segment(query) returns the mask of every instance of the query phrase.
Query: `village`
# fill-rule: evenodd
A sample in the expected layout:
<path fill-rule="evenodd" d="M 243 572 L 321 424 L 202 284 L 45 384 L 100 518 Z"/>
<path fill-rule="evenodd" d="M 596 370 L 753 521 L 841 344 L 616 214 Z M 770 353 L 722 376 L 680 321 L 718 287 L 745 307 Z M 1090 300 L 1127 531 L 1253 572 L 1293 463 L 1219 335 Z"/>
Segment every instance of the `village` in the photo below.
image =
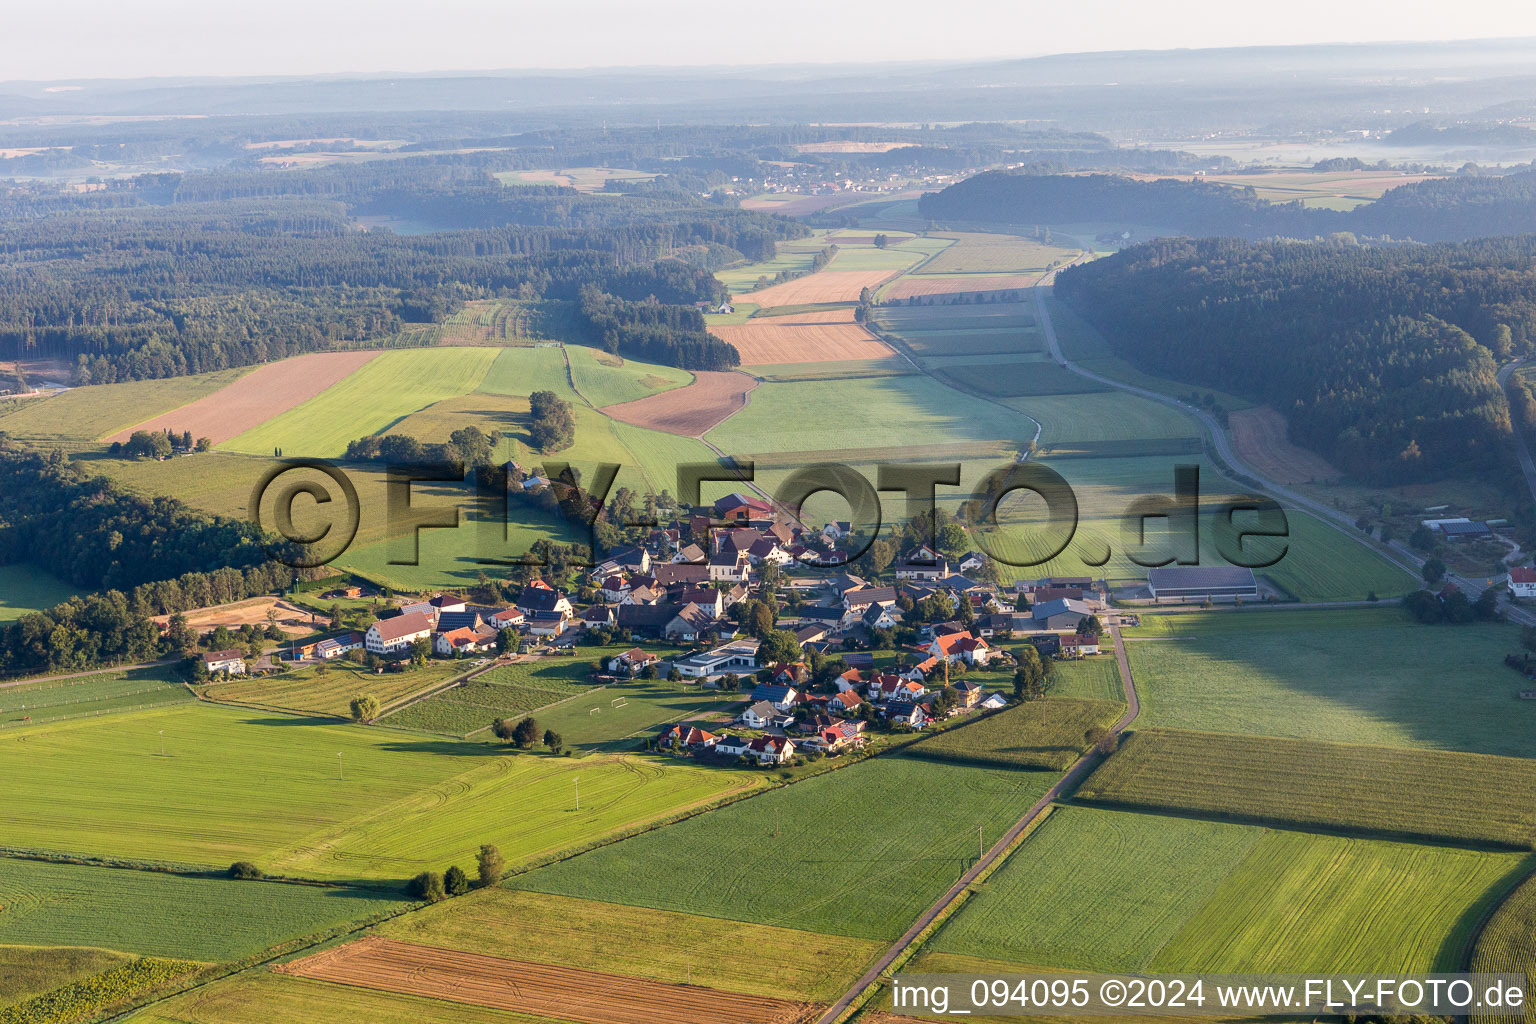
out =
<path fill-rule="evenodd" d="M 466 678 L 482 666 L 571 656 L 588 647 L 611 652 L 592 667 L 592 687 L 659 678 L 734 695 L 731 715 L 667 723 L 642 744 L 661 751 L 721 761 L 768 765 L 864 750 L 871 735 L 923 731 L 956 716 L 988 712 L 1043 693 L 1015 679 L 1020 643 L 1032 649 L 1043 680 L 1053 662 L 1097 656 L 1109 611 L 1104 582 L 1082 577 L 996 582 L 997 566 L 979 551 L 948 558 L 931 546 L 916 545 L 892 561 L 876 582 L 840 568 L 809 571 L 802 565 L 824 559 L 852 529 L 845 521 L 810 532 L 755 496 L 733 493 L 567 577 L 563 586 L 535 576 L 503 607 L 450 594 L 382 599 L 362 582 L 349 582 L 320 594 L 320 601 L 371 601 L 367 625 L 294 637 L 255 660 L 236 646 L 199 654 L 196 677 L 213 681 L 346 660 L 377 673 L 403 670 L 431 659 L 463 660 Z"/>

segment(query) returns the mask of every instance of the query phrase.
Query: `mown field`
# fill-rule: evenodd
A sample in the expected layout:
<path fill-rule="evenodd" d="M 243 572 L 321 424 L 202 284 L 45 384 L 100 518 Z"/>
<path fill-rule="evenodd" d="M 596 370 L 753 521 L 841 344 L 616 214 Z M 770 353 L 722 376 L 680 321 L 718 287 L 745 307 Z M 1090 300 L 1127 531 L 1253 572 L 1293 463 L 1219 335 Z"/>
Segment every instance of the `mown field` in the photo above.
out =
<path fill-rule="evenodd" d="M 69 598 L 76 592 L 76 588 L 41 569 L 22 562 L 22 564 L 0 565 L 0 624 L 8 623 L 28 613 L 49 608 Z"/>
<path fill-rule="evenodd" d="M 747 792 L 765 783 L 760 774 L 725 772 L 687 762 L 637 756 L 572 759 L 539 752 L 488 757 L 482 745 L 459 745 L 473 750 L 462 773 L 304 838 L 268 858 L 274 869 L 283 873 L 334 879 L 405 879 L 424 869 L 441 870 L 454 863 L 470 871 L 480 844 L 497 844 L 510 868 L 518 868 L 545 857 L 651 823 L 675 813 Z"/>
<path fill-rule="evenodd" d="M 580 752 L 632 749 L 668 722 L 711 718 L 713 712 L 738 710 L 745 695 L 722 695 L 719 691 L 671 683 L 663 679 L 648 681 L 638 679 L 613 685 L 548 709 L 536 717 L 541 728 L 552 728 Z M 719 732 L 723 726 L 706 722 L 704 728 Z"/>
<path fill-rule="evenodd" d="M 1485 924 L 1474 945 L 1470 968 L 1473 972 L 1522 972 L 1529 978 L 1536 977 L 1536 875 L 1532 875 L 1507 896 Z M 1522 1024 L 1536 1019 L 1536 1006 L 1527 1003 L 1523 1013 L 1474 1017 L 1486 1024 Z"/>
<path fill-rule="evenodd" d="M 890 939 L 899 933 L 974 860 L 977 824 L 994 842 L 1055 780 L 1047 773 L 988 769 L 884 756 L 818 776 L 534 872 L 513 882 L 516 888 L 866 939 Z"/>
<path fill-rule="evenodd" d="M 1070 395 L 1109 391 L 1108 386 L 1074 373 L 1052 362 L 999 362 L 945 363 L 939 372 L 965 387 L 996 397 L 1013 397 L 1031 395 Z"/>
<path fill-rule="evenodd" d="M 593 663 L 600 658 L 604 660 L 630 648 L 623 646 L 583 648 L 571 656 L 533 658 L 495 667 L 472 678 L 464 684 L 407 707 L 383 720 L 385 724 L 461 736 L 477 730 L 487 729 L 496 717 L 511 718 L 566 699 L 591 689 L 597 685 L 593 679 Z"/>
<path fill-rule="evenodd" d="M 379 926 L 378 933 L 403 941 L 675 983 L 692 984 L 757 995 L 822 1002 L 833 1002 L 883 948 L 877 942 L 598 901 L 574 899 L 533 892 L 498 889 L 479 892 L 466 899 L 439 904 Z M 773 970 L 763 971 L 764 950 L 773 950 Z"/>
<path fill-rule="evenodd" d="M 267 1024 L 277 1020 L 289 1024 L 333 1024 L 337 1021 L 366 1021 L 370 1024 L 483 1024 L 569 1024 L 564 1022 L 473 1005 L 403 995 L 265 972 L 250 972 L 230 977 L 150 1006 L 132 1018 L 138 1024 Z"/>
<path fill-rule="evenodd" d="M 391 912 L 407 904 L 404 899 L 379 892 L 183 876 L 163 873 L 0 858 L 0 943 L 56 946 L 84 944 L 144 955 L 215 961 L 232 959 L 345 922 Z"/>
<path fill-rule="evenodd" d="M 375 673 L 360 664 L 338 659 L 330 663 L 290 671 L 276 676 L 237 678 L 229 682 L 209 685 L 201 691 L 207 698 L 223 702 L 281 709 L 310 714 L 347 718 L 350 714 L 350 702 L 356 696 L 373 695 L 383 706 L 434 685 L 471 668 L 471 662 L 431 660 L 425 665 L 408 671 Z"/>
<path fill-rule="evenodd" d="M 60 441 L 89 442 L 170 411 L 213 393 L 249 372 L 250 366 L 197 375 L 74 388 L 57 395 L 23 401 L 15 412 L 0 416 L 0 429 L 23 441 L 32 442 Z"/>
<path fill-rule="evenodd" d="M 476 390 L 501 351 L 489 348 L 440 348 L 387 351 L 317 397 L 219 446 L 226 450 L 267 456 L 277 447 L 287 456 L 337 457 L 343 453 L 348 442 L 359 437 L 385 431 L 399 419 L 440 400 Z"/>
<path fill-rule="evenodd" d="M 166 666 L 56 680 L 43 680 L 0 687 L 0 727 L 29 721 L 40 723 L 96 716 L 112 712 L 191 701 L 196 698 L 179 681 L 174 667 Z"/>
<path fill-rule="evenodd" d="M 921 269 L 920 274 L 967 273 L 971 274 L 1043 271 L 1054 262 L 1064 262 L 1076 255 L 1076 250 L 1048 244 L 1029 238 L 1014 235 L 979 233 L 952 233 L 931 237 L 955 239 L 955 243 L 942 251 Z"/>
<path fill-rule="evenodd" d="M 1119 702 L 1061 697 L 1019 705 L 992 713 L 939 733 L 906 749 L 906 756 L 935 760 L 1000 767 L 1065 770 L 1090 746 L 1084 735 L 1089 729 L 1110 727 L 1125 710 Z"/>
<path fill-rule="evenodd" d="M 1438 751 L 1397 749 L 1291 739 L 1140 729 L 1076 793 L 1077 798 L 1121 806 L 1259 822 L 1455 842 L 1496 843 L 1529 849 L 1536 845 L 1536 809 L 1529 797 L 1536 788 L 1536 760 Z"/>
<path fill-rule="evenodd" d="M 566 348 L 577 390 L 594 406 L 599 407 L 640 399 L 649 395 L 692 383 L 693 375 L 686 370 L 614 356 L 590 347 L 573 345 Z"/>
<path fill-rule="evenodd" d="M 1287 737 L 1529 757 L 1536 739 L 1536 710 L 1516 697 L 1527 681 L 1501 664 L 1504 654 L 1519 649 L 1516 627 L 1491 624 L 1427 627 L 1409 621 L 1399 608 L 1318 611 L 1144 615 L 1143 632 L 1157 631 L 1167 638 L 1127 645 L 1136 679 L 1144 679 L 1140 726 Z"/>
<path fill-rule="evenodd" d="M 1272 971 L 1354 973 L 1454 970 L 1461 964 L 1474 921 L 1511 886 L 1526 864 L 1526 856 L 1267 830 L 1258 827 L 1075 807 L 1059 808 L 937 935 L 929 949 L 1025 965 L 1111 971 L 1190 972 Z"/>

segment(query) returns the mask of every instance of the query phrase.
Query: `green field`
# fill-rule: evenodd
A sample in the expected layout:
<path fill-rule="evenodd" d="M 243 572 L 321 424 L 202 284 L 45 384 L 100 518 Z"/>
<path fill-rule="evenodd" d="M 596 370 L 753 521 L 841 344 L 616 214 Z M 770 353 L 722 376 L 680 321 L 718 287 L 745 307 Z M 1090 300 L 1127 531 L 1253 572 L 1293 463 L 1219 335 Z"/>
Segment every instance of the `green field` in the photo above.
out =
<path fill-rule="evenodd" d="M 23 563 L 19 564 L 0 565 L 0 625 L 12 621 L 25 614 L 50 608 L 74 595 L 78 589 L 39 568 Z"/>
<path fill-rule="evenodd" d="M 1530 756 L 1536 739 L 1536 708 L 1516 697 L 1527 681 L 1501 664 L 1504 654 L 1519 648 L 1517 628 L 1491 624 L 1431 627 L 1414 624 L 1396 607 L 1358 610 L 1187 614 L 1143 617 L 1144 630 L 1162 632 L 1167 638 L 1128 644 L 1133 670 L 1141 685 L 1142 716 L 1137 725 L 1519 756 Z"/>
<path fill-rule="evenodd" d="M 1029 414 L 1042 423 L 1040 445 L 1069 447 L 1076 443 L 1110 441 L 1152 441 L 1168 438 L 1196 438 L 1200 434 L 1195 422 L 1172 408 L 1145 398 L 1120 392 L 1107 392 L 1056 396 L 1042 395 L 1003 399 L 1005 404 Z"/>
<path fill-rule="evenodd" d="M 827 773 L 552 866 L 515 880 L 517 888 L 860 938 L 889 939 L 898 934 L 974 861 L 977 824 L 993 842 L 1054 782 L 1053 774 L 979 768 L 882 756 Z"/>
<path fill-rule="evenodd" d="M 693 375 L 682 369 L 607 355 L 594 348 L 583 346 L 570 346 L 565 350 L 569 358 L 576 388 L 594 406 L 601 407 L 638 399 L 693 382 Z"/>
<path fill-rule="evenodd" d="M 493 747 L 217 706 L 186 706 L 43 726 L 22 726 L 0 733 L 0 774 L 8 779 L 7 799 L 0 806 L 0 834 L 15 847 L 224 866 L 237 859 L 252 860 L 265 870 L 330 878 L 400 878 L 459 859 L 467 864 L 480 842 L 500 842 L 509 862 L 581 843 L 760 781 L 756 775 L 715 772 L 689 765 L 622 759 L 577 762 L 545 756 L 505 755 Z M 569 777 L 578 765 L 584 780 L 581 815 L 568 814 Z M 514 801 L 520 813 L 504 813 Z"/>
<path fill-rule="evenodd" d="M 1058 698 L 1023 704 L 977 718 L 924 740 L 905 750 L 906 756 L 999 767 L 1065 770 L 1090 746 L 1084 735 L 1089 728 L 1109 728 L 1125 710 L 1119 702 Z"/>
<path fill-rule="evenodd" d="M 1125 694 L 1116 659 L 1113 654 L 1107 654 L 1054 663 L 1049 686 L 1049 697 L 1054 698 L 1065 697 L 1124 702 Z M 1011 676 L 1007 686 L 1011 691 Z"/>
<path fill-rule="evenodd" d="M 928 948 L 942 952 L 1028 965 L 1088 970 L 1165 972 L 1317 971 L 1335 973 L 1403 972 L 1459 969 L 1476 917 L 1506 892 L 1527 862 L 1523 855 L 1467 851 L 1261 829 L 1257 827 L 1073 807 L 1058 809 L 938 934 Z"/>
<path fill-rule="evenodd" d="M 396 911 L 406 901 L 378 892 L 173 875 L 164 873 L 7 859 L 0 861 L 0 944 L 93 945 L 143 955 L 214 961 L 233 959 L 345 922 Z"/>
<path fill-rule="evenodd" d="M 475 391 L 502 350 L 490 348 L 437 348 L 386 351 L 314 398 L 219 446 L 225 450 L 265 455 L 280 447 L 285 456 L 338 457 L 349 442 L 359 437 L 387 431 L 396 421 L 439 400 Z"/>
<path fill-rule="evenodd" d="M 374 673 L 361 664 L 338 659 L 330 663 L 293 670 L 276 676 L 238 678 L 229 682 L 210 685 L 203 689 L 205 697 L 217 701 L 294 711 L 302 713 L 347 718 L 350 714 L 350 702 L 355 697 L 366 694 L 375 696 L 382 706 L 425 689 L 471 668 L 471 662 L 430 660 L 425 666 L 406 671 Z"/>
<path fill-rule="evenodd" d="M 1107 386 L 1072 372 L 1051 362 L 1036 361 L 1024 363 L 977 362 L 973 363 L 945 363 L 939 372 L 964 386 L 995 397 L 1013 397 L 1029 395 L 1065 395 L 1095 393 L 1110 390 Z"/>
<path fill-rule="evenodd" d="M 631 906 L 496 888 L 432 907 L 381 925 L 378 932 L 403 941 L 649 979 L 675 984 L 692 984 L 769 997 L 833 1002 L 884 947 L 876 942 Z M 763 950 L 773 950 L 773 970 L 763 971 Z"/>
<path fill-rule="evenodd" d="M 1475 943 L 1469 968 L 1475 972 L 1523 972 L 1528 979 L 1536 977 L 1536 875 L 1532 875 L 1507 896 L 1484 926 Z M 1496 1021 L 1512 1024 L 1536 1020 L 1536 1007 L 1528 1002 L 1523 1014 L 1473 1017 L 1489 1024 Z"/>
<path fill-rule="evenodd" d="M 74 388 L 56 396 L 25 400 L 17 411 L 0 417 L 0 429 L 23 441 L 34 442 L 55 440 L 90 442 L 143 422 L 209 395 L 249 372 L 253 367 L 241 367 L 204 374 Z"/>
<path fill-rule="evenodd" d="M 341 879 L 405 879 L 424 869 L 442 870 L 454 862 L 469 871 L 481 843 L 497 844 L 511 869 L 620 833 L 643 827 L 678 812 L 744 793 L 765 783 L 758 774 L 730 772 L 654 757 L 607 757 L 576 760 L 547 754 L 488 755 L 480 745 L 468 745 L 473 752 L 459 757 L 472 766 L 456 776 L 306 837 L 269 859 L 273 870 L 286 874 Z"/>
<path fill-rule="evenodd" d="M 572 656 L 529 658 L 479 674 L 464 684 L 409 706 L 384 720 L 385 724 L 461 736 L 488 728 L 496 717 L 513 718 L 590 690 L 597 685 L 592 678 L 594 659 L 610 657 L 630 648 L 624 646 L 584 648 Z"/>
<path fill-rule="evenodd" d="M 38 723 L 84 718 L 119 711 L 191 701 L 196 698 L 178 681 L 176 669 L 168 667 L 136 669 L 130 671 L 0 686 L 0 727 L 27 721 Z"/>
<path fill-rule="evenodd" d="M 1042 243 L 1028 238 L 1013 235 L 981 233 L 955 233 L 930 237 L 938 238 L 952 237 L 956 242 L 944 250 L 922 268 L 920 274 L 954 274 L 1021 273 L 1045 270 L 1053 262 L 1065 262 L 1077 254 L 1076 250 Z"/>
<path fill-rule="evenodd" d="M 729 709 L 742 698 L 736 695 L 722 695 L 719 691 L 671 683 L 663 679 L 648 681 L 638 679 L 613 685 L 559 705 L 537 716 L 540 728 L 553 728 L 572 746 L 580 749 L 602 751 L 632 749 L 667 723 L 704 717 L 712 712 Z M 705 725 L 715 731 L 720 731 L 721 725 Z"/>
<path fill-rule="evenodd" d="M 1439 841 L 1506 844 L 1527 849 L 1536 848 L 1536 809 L 1529 797 L 1536 788 L 1536 760 L 1438 751 L 1410 750 L 1263 737 L 1141 729 L 1077 791 L 1077 798 L 1121 806 L 1248 821 Z"/>
<path fill-rule="evenodd" d="M 973 361 L 1010 354 L 1038 354 L 1044 351 L 1043 338 L 1032 328 L 1011 328 L 1002 330 L 960 330 L 946 329 L 924 330 L 906 330 L 899 333 L 891 332 L 918 356 L 926 360 L 964 356 L 973 357 Z"/>

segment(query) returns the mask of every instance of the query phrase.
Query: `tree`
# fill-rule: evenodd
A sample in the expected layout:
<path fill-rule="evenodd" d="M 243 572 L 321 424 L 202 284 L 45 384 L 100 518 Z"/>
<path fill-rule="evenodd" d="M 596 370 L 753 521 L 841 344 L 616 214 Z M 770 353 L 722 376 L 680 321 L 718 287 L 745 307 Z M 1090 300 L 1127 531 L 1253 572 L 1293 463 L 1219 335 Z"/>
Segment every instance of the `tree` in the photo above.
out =
<path fill-rule="evenodd" d="M 1441 559 L 1432 557 L 1426 560 L 1421 571 L 1421 575 L 1427 585 L 1432 587 L 1443 579 L 1446 571 L 1445 563 Z"/>
<path fill-rule="evenodd" d="M 516 651 L 519 643 L 519 634 L 515 628 L 509 626 L 503 628 L 497 633 L 496 646 L 498 654 L 505 654 Z"/>
<path fill-rule="evenodd" d="M 471 887 L 466 873 L 456 865 L 449 867 L 444 875 L 444 891 L 449 896 L 459 896 L 468 893 Z"/>
<path fill-rule="evenodd" d="M 1044 697 L 1046 690 L 1045 685 L 1046 673 L 1037 650 L 1031 645 L 1026 645 L 1016 652 L 1016 669 L 1014 675 L 1014 699 L 1025 701 L 1034 701 Z"/>
<path fill-rule="evenodd" d="M 496 885 L 502 878 L 505 867 L 504 859 L 497 846 L 489 844 L 484 844 L 480 846 L 477 856 L 478 881 L 479 887 L 490 887 Z"/>
<path fill-rule="evenodd" d="M 802 651 L 800 644 L 794 633 L 784 630 L 771 630 L 761 641 L 757 655 L 757 662 L 764 665 L 776 663 L 792 663 L 801 659 Z"/>
<path fill-rule="evenodd" d="M 519 748 L 526 749 L 530 748 L 538 742 L 540 736 L 536 720 L 530 716 L 520 720 L 512 730 L 511 736 L 512 740 Z"/>
<path fill-rule="evenodd" d="M 213 443 L 209 437 L 199 437 L 195 443 L 195 451 L 201 453 L 205 453 L 211 450 Z"/>
<path fill-rule="evenodd" d="M 444 877 L 437 872 L 423 871 L 411 879 L 407 886 L 407 892 L 413 898 L 429 902 L 436 902 L 445 898 Z"/>
<path fill-rule="evenodd" d="M 418 666 L 426 664 L 431 654 L 431 642 L 425 638 L 420 638 L 411 642 L 408 649 L 411 664 Z"/>
<path fill-rule="evenodd" d="M 1431 529 L 1421 523 L 1410 534 L 1408 542 L 1411 546 L 1419 550 L 1428 552 L 1435 546 L 1435 534 Z"/>
<path fill-rule="evenodd" d="M 877 233 L 874 237 L 874 246 L 878 249 L 885 249 L 888 244 L 888 238 L 886 234 L 882 233 Z"/>
<path fill-rule="evenodd" d="M 555 732 L 551 729 L 546 729 L 543 735 L 543 739 L 544 745 L 554 753 L 559 754 L 564 747 L 563 738 L 559 733 Z"/>
<path fill-rule="evenodd" d="M 264 877 L 263 872 L 252 863 L 247 861 L 237 861 L 232 864 L 228 870 L 229 877 L 240 880 L 256 880 Z"/>
<path fill-rule="evenodd" d="M 1103 632 L 1103 624 L 1096 614 L 1092 614 L 1080 620 L 1076 629 L 1077 636 L 1100 636 Z"/>
<path fill-rule="evenodd" d="M 350 703 L 350 711 L 352 719 L 357 722 L 368 722 L 377 717 L 380 709 L 380 704 L 377 698 L 369 694 L 355 696 Z"/>

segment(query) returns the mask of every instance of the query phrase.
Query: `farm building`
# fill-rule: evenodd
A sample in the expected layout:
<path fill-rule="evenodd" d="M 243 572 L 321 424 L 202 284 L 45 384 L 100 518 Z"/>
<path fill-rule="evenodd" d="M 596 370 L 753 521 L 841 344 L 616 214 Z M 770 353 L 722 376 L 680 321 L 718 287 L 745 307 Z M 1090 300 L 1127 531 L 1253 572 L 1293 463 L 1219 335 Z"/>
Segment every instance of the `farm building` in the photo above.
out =
<path fill-rule="evenodd" d="M 206 653 L 201 656 L 205 666 L 210 673 L 222 671 L 230 675 L 245 674 L 246 666 L 243 653 L 237 649 L 232 649 Z"/>
<path fill-rule="evenodd" d="M 339 637 L 333 638 L 322 641 L 315 645 L 314 652 L 315 656 L 323 660 L 328 660 L 345 654 L 353 649 L 361 649 L 364 645 L 364 638 L 361 634 L 355 632 Z"/>
<path fill-rule="evenodd" d="M 1148 571 L 1148 586 L 1153 599 L 1160 600 L 1167 598 L 1172 600 L 1235 598 L 1258 598 L 1257 582 L 1252 569 L 1232 566 L 1211 567 L 1175 567 L 1153 568 Z"/>
<path fill-rule="evenodd" d="M 369 652 L 380 655 L 394 654 L 404 651 L 415 640 L 428 638 L 433 631 L 433 621 L 422 611 L 407 614 L 379 621 L 370 626 L 365 636 L 365 647 Z"/>
<path fill-rule="evenodd" d="M 1059 598 L 1037 604 L 1033 608 L 1033 627 L 1039 629 L 1076 629 L 1078 624 L 1092 615 L 1092 610 L 1084 601 L 1068 598 Z"/>
<path fill-rule="evenodd" d="M 1491 528 L 1485 522 L 1473 521 L 1464 517 L 1446 519 L 1422 520 L 1422 524 L 1431 530 L 1439 533 L 1448 540 L 1462 540 L 1486 537 L 1492 534 Z"/>

